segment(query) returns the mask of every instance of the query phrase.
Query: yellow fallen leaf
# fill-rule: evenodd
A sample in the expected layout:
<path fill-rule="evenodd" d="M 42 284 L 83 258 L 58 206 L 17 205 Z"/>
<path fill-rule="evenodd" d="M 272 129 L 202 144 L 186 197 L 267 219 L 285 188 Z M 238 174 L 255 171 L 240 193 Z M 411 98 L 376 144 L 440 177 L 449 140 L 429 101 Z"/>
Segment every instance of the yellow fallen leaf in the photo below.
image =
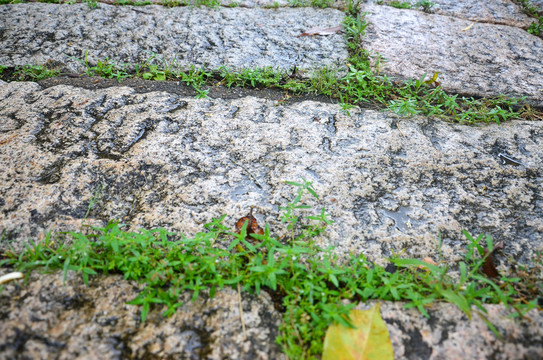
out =
<path fill-rule="evenodd" d="M 340 324 L 334 324 L 329 327 L 325 336 L 322 360 L 394 360 L 394 354 L 387 327 L 380 315 L 380 304 L 377 304 L 368 310 L 351 310 L 349 316 L 351 322 L 357 329 L 348 328 Z"/>
<path fill-rule="evenodd" d="M 431 84 L 437 81 L 437 79 L 439 75 L 439 73 L 438 72 L 434 72 L 434 74 L 432 78 L 423 82 L 425 84 Z"/>
<path fill-rule="evenodd" d="M 474 27 L 472 26 L 476 23 L 473 23 L 471 24 L 465 28 L 460 31 L 464 32 L 468 30 L 472 27 Z"/>

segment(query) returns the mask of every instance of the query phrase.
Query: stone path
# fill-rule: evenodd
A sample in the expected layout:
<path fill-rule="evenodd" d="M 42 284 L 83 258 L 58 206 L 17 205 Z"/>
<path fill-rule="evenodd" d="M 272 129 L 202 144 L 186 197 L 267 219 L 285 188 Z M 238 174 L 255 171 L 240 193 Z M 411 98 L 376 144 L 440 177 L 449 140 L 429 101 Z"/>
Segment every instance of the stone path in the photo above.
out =
<path fill-rule="evenodd" d="M 505 124 L 471 127 L 421 117 L 403 118 L 387 112 L 354 108 L 349 118 L 337 105 L 303 98 L 281 105 L 256 91 L 242 96 L 199 99 L 179 94 L 173 82 L 160 91 L 143 91 L 144 82 L 101 88 L 102 80 L 91 80 L 87 86 L 64 79 L 62 84 L 47 87 L 36 83 L 0 83 L 0 229 L 6 231 L 0 249 L 22 249 L 27 238 L 41 238 L 45 230 L 78 230 L 98 186 L 103 193 L 86 222 L 100 224 L 113 217 L 138 228 L 163 226 L 189 235 L 201 230 L 203 224 L 225 213 L 230 225 L 254 204 L 260 222 L 267 222 L 278 235 L 286 230 L 277 218 L 278 208 L 292 198 L 292 189 L 283 182 L 303 177 L 313 182 L 323 204 L 335 221 L 320 244 L 336 246 L 338 253 L 361 252 L 377 263 L 385 263 L 385 257 L 403 250 L 409 257 L 438 257 L 437 239 L 441 233 L 443 258 L 452 264 L 460 259 L 467 243 L 460 230 L 465 229 L 475 234 L 484 232 L 505 243 L 505 254 L 528 263 L 543 246 L 543 123 L 517 120 Z M 257 3 L 247 3 L 248 7 L 214 9 L 114 6 L 100 3 L 95 10 L 85 5 L 28 4 L 0 5 L 0 65 L 9 66 L 57 61 L 72 71 L 82 71 L 81 63 L 67 57 L 81 58 L 87 49 L 90 63 L 108 57 L 118 62 L 140 63 L 152 52 L 170 59 L 176 56 L 181 69 L 196 66 L 243 68 L 266 66 L 289 69 L 295 66 L 306 70 L 344 64 L 348 55 L 342 35 L 296 37 L 308 28 L 336 26 L 343 20 L 340 3 L 329 9 L 297 8 L 266 9 Z M 8 285 L 0 294 L 0 358 L 69 358 L 281 358 L 280 350 L 273 342 L 281 316 L 266 295 L 243 298 L 244 313 L 250 337 L 246 340 L 239 336 L 239 318 L 231 290 L 224 290 L 214 300 L 204 299 L 187 305 L 167 322 L 160 318 L 160 309 L 153 309 L 149 323 L 139 323 L 137 308 L 123 304 L 137 292 L 137 285 L 117 278 L 98 277 L 86 288 L 75 278 L 62 288 L 59 275 L 34 275 L 29 286 Z M 504 94 L 527 97 L 534 105 L 543 106 L 543 39 L 525 32 L 531 21 L 513 1 L 477 1 L 477 7 L 439 0 L 434 14 L 364 2 L 359 5 L 370 23 L 364 45 L 388 58 L 381 70 L 396 77 L 413 78 L 439 70 L 442 86 L 450 92 L 480 96 Z M 470 322 L 448 304 L 434 304 L 429 321 L 415 311 L 401 310 L 401 304 L 385 304 L 382 309 L 398 359 L 457 359 L 459 344 L 465 358 L 522 359 L 543 357 L 543 315 L 534 309 L 523 322 L 506 318 L 502 306 L 488 306 L 491 318 L 505 338 L 498 341 L 479 319 Z M 503 260 L 498 269 L 508 270 Z"/>

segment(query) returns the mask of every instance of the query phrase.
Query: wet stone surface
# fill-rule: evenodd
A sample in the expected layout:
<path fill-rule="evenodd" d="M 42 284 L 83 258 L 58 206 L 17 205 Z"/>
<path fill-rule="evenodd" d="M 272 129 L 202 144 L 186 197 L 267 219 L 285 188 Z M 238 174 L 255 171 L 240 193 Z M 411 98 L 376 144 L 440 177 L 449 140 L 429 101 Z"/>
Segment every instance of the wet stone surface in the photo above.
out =
<path fill-rule="evenodd" d="M 497 338 L 475 311 L 471 322 L 467 316 L 454 305 L 445 303 L 436 303 L 428 309 L 429 318 L 424 317 L 416 309 L 405 309 L 403 303 L 384 302 L 380 307 L 383 320 L 387 325 L 394 350 L 394 358 L 398 360 L 455 359 L 494 359 L 498 360 L 519 359 L 540 359 L 543 355 L 543 349 L 540 345 L 543 340 L 543 314 L 535 310 L 529 312 L 523 320 L 510 318 L 511 312 L 498 305 L 485 305 L 487 319 L 494 324 L 502 339 Z M 374 304 L 358 304 L 357 309 L 365 310 Z"/>
<path fill-rule="evenodd" d="M 460 231 L 465 229 L 474 234 L 485 232 L 505 242 L 507 255 L 526 262 L 533 258 L 535 251 L 543 249 L 542 148 L 543 123 L 539 122 L 517 121 L 477 128 L 421 118 L 400 118 L 389 113 L 354 109 L 349 117 L 336 105 L 307 101 L 281 106 L 274 101 L 251 97 L 230 100 L 181 97 L 164 92 L 137 93 L 130 87 L 117 87 L 92 91 L 63 85 L 42 89 L 36 83 L 10 83 L 0 87 L 1 153 L 0 225 L 8 234 L 0 245 L 4 250 L 9 244 L 20 250 L 28 237 L 40 238 L 47 229 L 78 230 L 92 197 L 98 193 L 98 200 L 90 212 L 87 222 L 101 224 L 113 218 L 135 227 L 164 227 L 190 235 L 203 230 L 202 225 L 226 213 L 226 225 L 231 226 L 254 205 L 259 223 L 269 222 L 275 235 L 285 234 L 285 225 L 278 222 L 279 208 L 292 200 L 294 189 L 283 182 L 303 177 L 313 182 L 321 198 L 314 211 L 325 205 L 335 222 L 320 243 L 337 246 L 338 253 L 364 253 L 372 260 L 383 262 L 385 257 L 405 249 L 406 256 L 438 258 L 437 238 L 441 232 L 443 257 L 449 262 L 461 259 L 467 241 Z"/>
<path fill-rule="evenodd" d="M 434 0 L 427 12 L 442 15 L 468 20 L 485 23 L 498 24 L 526 28 L 535 20 L 523 12 L 521 6 L 510 0 L 490 0 L 468 1 L 444 0 Z M 416 9 L 423 11 L 422 7 L 416 4 L 420 1 L 410 0 L 409 3 Z M 371 0 L 367 0 L 368 3 L 376 1 Z"/>
<path fill-rule="evenodd" d="M 0 358 L 5 359 L 215 359 L 285 359 L 274 341 L 283 315 L 276 311 L 269 295 L 264 292 L 259 296 L 243 293 L 241 303 L 247 338 L 243 337 L 239 308 L 240 299 L 237 292 L 229 288 L 217 292 L 212 300 L 204 292 L 192 303 L 190 293 L 184 293 L 179 300 L 184 303 L 173 316 L 166 318 L 161 315 L 165 309 L 160 306 L 152 306 L 145 324 L 141 322 L 140 315 L 141 307 L 125 304 L 137 296 L 143 287 L 133 282 L 123 280 L 122 276 L 114 275 L 94 277 L 87 287 L 80 278 L 70 274 L 65 285 L 61 273 L 43 274 L 36 272 L 30 278 L 29 285 L 9 284 L 0 294 L 0 327 L 2 334 L 0 341 Z"/>
<path fill-rule="evenodd" d="M 388 74 L 405 78 L 420 78 L 424 73 L 431 74 L 439 72 L 440 83 L 446 91 L 473 96 L 495 96 L 501 94 L 513 96 L 525 96 L 533 103 L 543 107 L 543 64 L 540 60 L 543 56 L 543 39 L 530 34 L 521 28 L 487 23 L 476 23 L 472 21 L 418 11 L 409 11 L 368 3 L 361 6 L 361 11 L 368 12 L 366 18 L 370 24 L 362 41 L 366 49 L 377 52 L 389 61 L 381 63 L 381 70 Z"/>
<path fill-rule="evenodd" d="M 0 6 L 0 16 L 2 20 L 0 64 L 10 65 L 42 64 L 51 60 L 66 64 L 72 70 L 81 71 L 85 69 L 81 63 L 68 57 L 83 59 L 88 49 L 87 61 L 92 65 L 106 58 L 122 63 L 141 64 L 155 53 L 171 62 L 175 58 L 181 69 L 204 66 L 214 69 L 224 66 L 235 69 L 271 66 L 279 69 L 302 68 L 312 68 L 343 63 L 347 57 L 347 51 L 341 34 L 321 37 L 297 37 L 300 33 L 317 26 L 329 27 L 339 25 L 345 16 L 340 10 L 306 8 L 286 9 L 208 8 L 147 6 L 143 7 L 115 6 L 100 3 L 96 9 L 90 9 L 87 4 L 64 5 L 37 3 Z"/>

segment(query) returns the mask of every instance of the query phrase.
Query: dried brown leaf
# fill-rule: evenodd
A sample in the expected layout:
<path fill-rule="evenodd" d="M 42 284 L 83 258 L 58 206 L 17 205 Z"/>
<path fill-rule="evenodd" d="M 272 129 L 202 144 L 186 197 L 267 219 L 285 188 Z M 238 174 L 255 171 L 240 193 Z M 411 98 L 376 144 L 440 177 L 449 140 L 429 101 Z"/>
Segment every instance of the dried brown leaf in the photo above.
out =
<path fill-rule="evenodd" d="M 485 261 L 483 264 L 483 272 L 489 277 L 494 278 L 499 276 L 500 275 L 494 263 L 493 253 L 498 250 L 500 250 L 504 248 L 504 244 L 503 242 L 499 242 L 494 245 L 493 251 L 492 249 L 491 253 L 487 248 L 484 249 L 484 253 L 486 257 Z"/>
<path fill-rule="evenodd" d="M 242 228 L 246 221 L 247 223 L 248 221 L 247 230 L 247 235 L 256 234 L 264 235 L 264 231 L 261 227 L 260 228 L 256 219 L 253 215 L 253 206 L 251 206 L 249 215 L 243 217 L 238 220 L 235 226 L 237 231 L 235 232 L 240 233 Z"/>
<path fill-rule="evenodd" d="M 338 26 L 327 28 L 318 27 L 312 28 L 297 36 L 297 37 L 310 36 L 318 35 L 325 36 L 335 34 L 340 31 L 342 30 L 342 26 L 338 24 Z"/>

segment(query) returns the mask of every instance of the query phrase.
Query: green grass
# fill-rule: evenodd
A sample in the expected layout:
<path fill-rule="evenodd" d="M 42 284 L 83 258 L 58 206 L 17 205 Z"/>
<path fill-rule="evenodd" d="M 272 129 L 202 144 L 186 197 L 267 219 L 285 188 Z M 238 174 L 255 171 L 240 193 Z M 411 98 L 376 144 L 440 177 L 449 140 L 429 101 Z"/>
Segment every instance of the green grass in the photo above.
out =
<path fill-rule="evenodd" d="M 502 276 L 496 280 L 488 279 L 481 270 L 485 260 L 484 246 L 492 250 L 493 242 L 490 236 L 481 235 L 475 238 L 466 232 L 467 244 L 464 260 L 455 265 L 459 276 L 457 280 L 450 276 L 448 266 L 429 264 L 417 259 L 403 259 L 395 257 L 389 260 L 398 267 L 396 271 L 390 273 L 361 254 L 351 254 L 339 259 L 331 248 L 322 249 L 313 242 L 316 237 L 325 233 L 327 226 L 332 223 L 324 208 L 314 214 L 308 213 L 312 209 L 304 203 L 309 196 L 319 199 L 310 182 L 304 181 L 288 183 L 296 188 L 294 200 L 280 209 L 282 222 L 287 223 L 287 235 L 279 238 L 272 236 L 270 228 L 265 226 L 264 234 L 246 237 L 247 223 L 236 233 L 223 223 L 226 216 L 215 219 L 192 238 L 170 232 L 162 228 L 129 232 L 123 230 L 124 225 L 112 220 L 106 227 L 92 227 L 87 231 L 54 235 L 48 234 L 43 241 L 29 243 L 23 253 L 8 252 L 0 263 L 26 273 L 27 279 L 31 270 L 38 269 L 49 272 L 61 270 L 65 275 L 71 271 L 79 273 L 85 283 L 98 274 L 119 273 L 125 278 L 145 284 L 145 289 L 128 304 L 141 305 L 141 318 L 143 322 L 152 308 L 160 309 L 164 316 L 171 316 L 182 304 L 179 299 L 181 292 L 191 292 L 193 301 L 204 291 L 211 296 L 224 287 L 241 287 L 245 292 L 258 293 L 264 290 L 271 292 L 281 299 L 284 318 L 277 341 L 290 358 L 303 359 L 318 358 L 322 351 L 322 344 L 327 327 L 334 322 L 348 324 L 347 315 L 357 302 L 370 300 L 407 301 L 406 308 L 416 308 L 427 317 L 426 306 L 435 301 L 446 301 L 456 304 L 470 318 L 475 311 L 499 335 L 485 317 L 484 303 L 499 303 L 516 310 L 519 315 L 538 307 L 536 296 L 542 289 L 542 266 L 540 258 L 532 268 L 518 266 L 520 276 Z"/>
<path fill-rule="evenodd" d="M 535 17 L 537 18 L 539 14 L 543 9 L 539 9 L 537 5 L 536 5 L 530 0 L 513 0 L 513 2 L 517 3 L 521 8 L 523 12 L 527 14 L 528 16 Z"/>
<path fill-rule="evenodd" d="M 4 66 L 0 66 L 0 77 L 8 77 L 12 81 L 37 81 L 52 77 L 59 76 L 60 71 L 56 69 L 51 69 L 46 66 L 42 65 L 25 65 L 21 66 L 16 66 L 11 68 Z"/>
<path fill-rule="evenodd" d="M 540 16 L 537 21 L 532 23 L 527 30 L 527 32 L 537 36 L 539 36 L 543 34 L 543 16 Z"/>
<path fill-rule="evenodd" d="M 414 4 L 408 1 L 398 1 L 394 0 L 392 1 L 378 1 L 377 3 L 381 5 L 387 5 L 395 8 L 402 9 L 419 9 L 425 12 L 430 13 L 432 9 L 436 4 L 430 1 L 426 0 L 422 0 L 418 1 Z"/>
<path fill-rule="evenodd" d="M 540 37 L 543 33 L 543 9 L 541 9 L 530 0 L 514 0 L 514 2 L 518 4 L 521 8 L 523 12 L 529 16 L 533 17 L 537 21 L 535 21 L 528 27 L 527 32 Z"/>

